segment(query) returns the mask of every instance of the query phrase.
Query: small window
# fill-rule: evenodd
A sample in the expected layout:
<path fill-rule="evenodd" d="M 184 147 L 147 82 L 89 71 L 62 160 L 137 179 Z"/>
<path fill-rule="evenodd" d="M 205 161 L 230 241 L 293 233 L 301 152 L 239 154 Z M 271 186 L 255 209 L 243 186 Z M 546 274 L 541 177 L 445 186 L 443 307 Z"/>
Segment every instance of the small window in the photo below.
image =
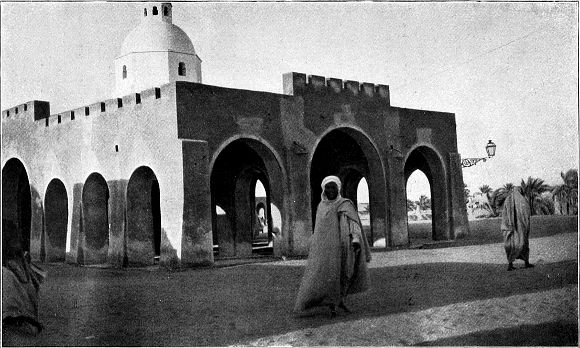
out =
<path fill-rule="evenodd" d="M 123 69 L 122 74 L 123 79 L 126 79 L 127 77 L 127 69 L 126 65 L 123 65 Z"/>
<path fill-rule="evenodd" d="M 75 115 L 74 111 L 71 111 L 71 120 L 74 120 L 75 119 Z"/>
<path fill-rule="evenodd" d="M 180 62 L 178 66 L 178 75 L 181 76 L 186 76 L 186 67 L 185 63 L 181 62 Z"/>
<path fill-rule="evenodd" d="M 153 16 L 158 15 L 158 11 L 156 6 L 154 6 L 153 9 L 152 14 L 155 15 Z"/>
<path fill-rule="evenodd" d="M 101 107 L 101 112 L 105 112 L 105 103 L 103 102 L 100 103 Z"/>
<path fill-rule="evenodd" d="M 136 104 L 140 104 L 141 102 L 141 98 L 140 93 L 136 93 L 135 96 L 136 100 Z"/>
<path fill-rule="evenodd" d="M 90 108 L 89 107 L 85 107 L 85 116 L 88 116 L 90 112 Z"/>
<path fill-rule="evenodd" d="M 7 117 L 10 117 L 10 112 L 8 109 L 7 113 Z"/>
<path fill-rule="evenodd" d="M 15 114 L 18 114 L 18 107 L 16 107 L 15 110 Z"/>
<path fill-rule="evenodd" d="M 160 88 L 155 88 L 155 98 L 158 99 L 161 97 L 161 92 Z"/>
<path fill-rule="evenodd" d="M 144 15 L 146 18 L 147 14 L 147 8 L 145 8 L 144 11 Z"/>
<path fill-rule="evenodd" d="M 27 111 L 27 106 L 28 105 L 24 104 L 24 111 Z"/>
<path fill-rule="evenodd" d="M 58 122 L 60 125 L 61 121 L 61 115 L 58 115 Z"/>
<path fill-rule="evenodd" d="M 46 117 L 45 120 L 45 126 L 48 127 L 49 125 L 49 117 Z"/>
<path fill-rule="evenodd" d="M 122 108 L 123 107 L 123 103 L 122 98 L 117 98 L 117 100 L 118 108 Z"/>
<path fill-rule="evenodd" d="M 168 16 L 169 14 L 169 8 L 165 6 L 164 9 L 164 16 Z"/>

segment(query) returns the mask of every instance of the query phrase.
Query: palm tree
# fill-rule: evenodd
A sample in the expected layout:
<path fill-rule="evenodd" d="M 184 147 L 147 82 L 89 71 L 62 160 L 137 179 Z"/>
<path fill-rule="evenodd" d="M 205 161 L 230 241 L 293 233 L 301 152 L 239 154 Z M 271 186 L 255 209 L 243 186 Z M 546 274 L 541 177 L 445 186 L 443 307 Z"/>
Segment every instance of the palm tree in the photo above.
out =
<path fill-rule="evenodd" d="M 531 211 L 531 215 L 543 215 L 546 210 L 545 202 L 542 198 L 542 193 L 546 192 L 551 191 L 551 187 L 543 182 L 544 180 L 537 178 L 528 177 L 527 182 L 522 179 L 520 187 L 521 192 L 528 202 Z"/>
<path fill-rule="evenodd" d="M 421 210 L 424 210 L 431 209 L 431 200 L 425 195 L 421 195 L 419 201 L 418 200 L 418 205 Z"/>
<path fill-rule="evenodd" d="M 491 203 L 491 196 L 493 193 L 493 189 L 488 185 L 484 185 L 480 187 L 479 188 L 479 189 L 482 195 L 485 195 L 487 202 L 483 205 L 483 209 L 487 210 L 489 215 L 488 217 L 494 217 L 499 215 L 494 208 Z"/>
<path fill-rule="evenodd" d="M 409 199 L 407 199 L 407 212 L 414 211 L 416 208 L 416 203 L 413 201 Z"/>
<path fill-rule="evenodd" d="M 490 206 L 492 207 L 495 216 L 498 216 L 502 209 L 504 203 L 507 196 L 515 187 L 512 183 L 506 183 L 503 187 L 496 189 L 490 196 Z"/>
<path fill-rule="evenodd" d="M 578 210 L 578 170 L 574 169 L 570 169 L 565 173 L 561 171 L 561 176 L 564 184 L 555 186 L 552 191 L 553 198 L 558 200 L 560 204 L 560 213 L 567 215 L 576 215 Z"/>
<path fill-rule="evenodd" d="M 480 192 L 484 195 L 489 198 L 490 193 L 494 191 L 493 190 L 489 185 L 484 185 L 480 187 L 479 188 Z"/>

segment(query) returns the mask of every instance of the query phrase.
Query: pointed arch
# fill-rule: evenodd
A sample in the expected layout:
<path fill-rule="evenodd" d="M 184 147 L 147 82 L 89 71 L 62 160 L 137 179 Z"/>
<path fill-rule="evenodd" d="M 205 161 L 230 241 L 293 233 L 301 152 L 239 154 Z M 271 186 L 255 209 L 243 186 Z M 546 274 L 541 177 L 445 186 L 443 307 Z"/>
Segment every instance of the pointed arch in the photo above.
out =
<path fill-rule="evenodd" d="M 158 262 L 161 251 L 161 223 L 160 192 L 158 179 L 152 169 L 146 166 L 142 166 L 135 169 L 130 178 L 127 186 L 126 197 L 126 236 L 125 240 L 126 246 L 126 254 L 128 265 L 149 265 Z"/>
<path fill-rule="evenodd" d="M 5 164 L 2 170 L 2 226 L 3 248 L 3 259 L 10 254 L 17 253 L 24 251 L 30 251 L 30 247 L 32 214 L 32 201 L 31 189 L 27 172 L 23 163 L 18 158 L 11 158 Z"/>
<path fill-rule="evenodd" d="M 404 171 L 405 187 L 410 176 L 415 170 L 419 170 L 424 173 L 429 182 L 431 194 L 432 228 L 432 240 L 445 240 L 450 238 L 449 221 L 449 205 L 446 168 L 442 159 L 437 150 L 426 144 L 418 144 L 409 151 L 405 159 Z"/>
<path fill-rule="evenodd" d="M 83 259 L 79 261 L 85 264 L 98 264 L 107 262 L 107 258 L 109 243 L 109 189 L 107 183 L 101 174 L 94 172 L 88 176 L 83 186 L 82 195 L 82 209 L 81 213 L 82 219 L 82 229 L 83 235 L 81 240 L 81 244 Z"/>
<path fill-rule="evenodd" d="M 47 261 L 51 262 L 55 261 L 60 262 L 65 261 L 67 233 L 68 217 L 68 197 L 65 185 L 61 180 L 55 178 L 51 180 L 46 190 L 44 202 L 45 212 L 45 228 L 46 236 L 44 244 Z"/>
<path fill-rule="evenodd" d="M 282 214 L 286 213 L 284 208 L 285 173 L 278 156 L 267 143 L 251 137 L 234 137 L 223 143 L 215 153 L 210 164 L 210 178 L 212 209 L 212 228 L 214 235 L 214 242 L 218 247 L 218 257 L 247 257 L 257 250 L 252 248 L 254 242 L 254 231 L 257 220 L 255 209 L 256 204 L 255 189 L 258 180 L 262 183 L 266 192 L 266 208 L 273 204 L 281 208 Z M 271 215 L 267 208 L 269 240 L 272 240 Z M 216 213 L 216 206 L 221 207 L 226 214 L 218 217 Z M 281 234 L 286 238 L 284 223 Z M 272 252 L 277 249 L 274 245 Z"/>
<path fill-rule="evenodd" d="M 385 167 L 377 147 L 368 135 L 361 129 L 351 126 L 337 126 L 329 129 L 318 138 L 311 156 L 309 169 L 311 192 L 312 223 L 314 227 L 316 209 L 321 197 L 322 189 L 319 184 L 326 175 L 336 175 L 341 179 L 343 196 L 356 202 L 357 187 L 362 178 L 366 178 L 369 194 L 370 227 L 367 234 L 370 243 L 382 238 L 389 240 L 387 225 L 387 197 Z"/>

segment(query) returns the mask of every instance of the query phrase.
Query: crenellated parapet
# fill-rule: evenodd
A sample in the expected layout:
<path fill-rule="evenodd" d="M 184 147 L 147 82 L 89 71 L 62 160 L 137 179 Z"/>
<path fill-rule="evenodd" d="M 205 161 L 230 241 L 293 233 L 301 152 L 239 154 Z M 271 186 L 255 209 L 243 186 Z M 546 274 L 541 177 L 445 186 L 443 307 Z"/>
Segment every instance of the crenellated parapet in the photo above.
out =
<path fill-rule="evenodd" d="M 84 106 L 55 114 L 50 115 L 50 103 L 45 101 L 40 101 L 34 100 L 2 111 L 2 120 L 15 119 L 27 119 L 31 121 L 40 121 L 39 124 L 46 127 L 55 126 L 62 123 L 83 119 L 84 117 L 98 115 L 104 113 L 127 111 L 133 108 L 139 108 L 146 104 L 152 103 L 161 98 L 164 89 L 170 86 L 165 84 L 164 86 L 152 88 L 144 90 L 139 93 L 134 93 L 122 97 L 109 99 L 97 102 Z"/>
<path fill-rule="evenodd" d="M 40 120 L 49 117 L 50 113 L 50 103 L 45 101 L 33 100 L 10 108 L 2 111 L 2 121 L 10 119 L 22 119 L 26 118 L 34 120 Z"/>
<path fill-rule="evenodd" d="M 340 79 L 332 78 L 327 78 L 322 76 L 312 75 L 308 75 L 301 73 L 291 72 L 283 75 L 283 90 L 284 94 L 297 96 L 309 93 L 344 94 L 354 97 L 372 99 L 390 105 L 390 99 L 389 86 L 385 85 L 368 83 L 361 83 L 357 81 L 348 80 L 344 81 Z"/>

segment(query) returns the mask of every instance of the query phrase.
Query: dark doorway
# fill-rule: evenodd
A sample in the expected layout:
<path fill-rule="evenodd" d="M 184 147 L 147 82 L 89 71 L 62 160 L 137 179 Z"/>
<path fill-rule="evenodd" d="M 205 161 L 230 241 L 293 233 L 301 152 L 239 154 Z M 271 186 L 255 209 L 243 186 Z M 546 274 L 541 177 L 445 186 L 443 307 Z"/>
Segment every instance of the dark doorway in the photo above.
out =
<path fill-rule="evenodd" d="M 82 200 L 82 227 L 85 239 L 83 254 L 84 260 L 80 260 L 85 264 L 98 264 L 105 263 L 107 259 L 109 240 L 109 215 L 108 211 L 109 191 L 108 186 L 104 178 L 99 173 L 92 173 L 87 179 L 83 187 Z"/>
<path fill-rule="evenodd" d="M 2 228 L 3 240 L 3 250 L 9 248 L 8 252 L 30 251 L 31 213 L 31 191 L 28 176 L 25 168 L 21 161 L 14 157 L 6 162 L 2 171 L 2 218 L 3 224 Z"/>
<path fill-rule="evenodd" d="M 161 225 L 160 192 L 158 181 L 153 171 L 148 167 L 143 166 L 136 169 L 131 176 L 127 188 L 127 227 L 126 232 L 127 260 L 129 265 L 148 265 L 153 264 L 159 261 L 161 250 Z"/>
<path fill-rule="evenodd" d="M 68 199 L 65 185 L 58 179 L 53 179 L 48 185 L 45 197 L 45 224 L 46 238 L 44 244 L 47 262 L 60 262 L 65 261 L 68 218 Z"/>

